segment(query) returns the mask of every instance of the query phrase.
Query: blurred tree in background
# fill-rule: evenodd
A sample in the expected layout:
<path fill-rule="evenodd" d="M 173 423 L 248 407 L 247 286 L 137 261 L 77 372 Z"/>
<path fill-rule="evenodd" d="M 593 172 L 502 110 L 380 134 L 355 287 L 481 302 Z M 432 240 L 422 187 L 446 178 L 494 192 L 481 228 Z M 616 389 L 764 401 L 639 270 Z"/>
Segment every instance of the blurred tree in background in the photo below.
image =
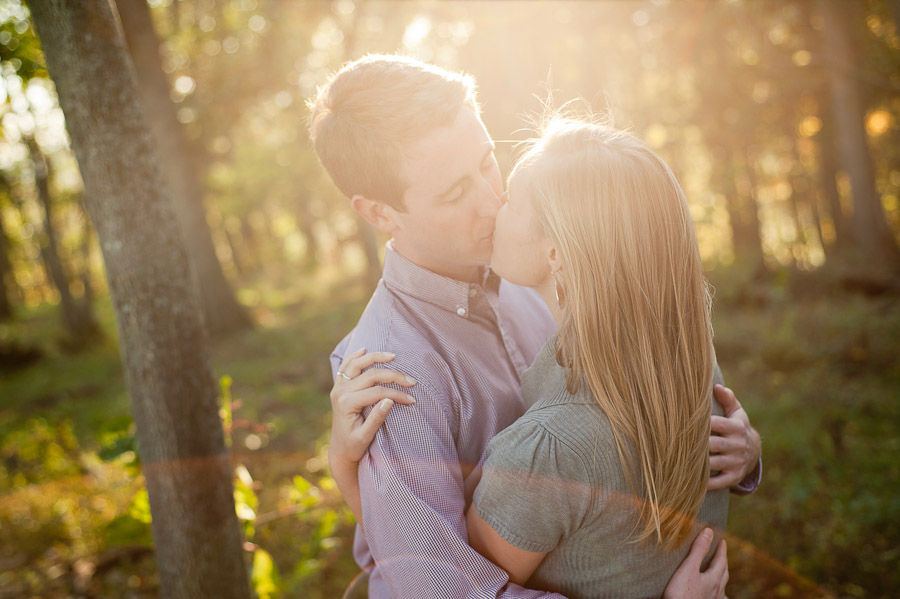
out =
<path fill-rule="evenodd" d="M 203 317 L 216 342 L 212 361 L 217 373 L 232 376 L 237 397 L 225 432 L 234 431 L 232 453 L 246 470 L 235 472 L 236 499 L 254 588 L 259 596 L 339 596 L 354 575 L 348 545 L 351 524 L 320 458 L 327 423 L 328 351 L 353 324 L 378 276 L 384 239 L 362 224 L 327 178 L 307 142 L 305 102 L 340 64 L 369 52 L 398 51 L 476 76 L 486 122 L 505 170 L 549 94 L 556 106 L 578 96 L 646 140 L 676 171 L 691 203 L 703 256 L 716 290 L 716 347 L 723 370 L 766 440 L 764 487 L 753 497 L 735 501 L 730 529 L 748 544 L 732 550 L 732 597 L 813 596 L 879 597 L 900 595 L 899 522 L 900 349 L 900 4 L 890 0 L 644 0 L 580 2 L 396 2 L 353 0 L 115 0 L 183 240 L 197 277 Z M 141 485 L 103 261 L 63 116 L 25 1 L 0 2 L 0 386 L 0 597 L 85 592 L 156 596 L 158 581 L 145 561 L 148 520 Z M 4 511 L 4 497 L 20 506 L 35 484 L 56 485 L 54 502 Z M 107 497 L 106 507 L 82 506 L 76 494 Z M 78 477 L 85 473 L 121 485 L 94 488 Z M 118 582 L 103 572 L 127 572 Z"/>

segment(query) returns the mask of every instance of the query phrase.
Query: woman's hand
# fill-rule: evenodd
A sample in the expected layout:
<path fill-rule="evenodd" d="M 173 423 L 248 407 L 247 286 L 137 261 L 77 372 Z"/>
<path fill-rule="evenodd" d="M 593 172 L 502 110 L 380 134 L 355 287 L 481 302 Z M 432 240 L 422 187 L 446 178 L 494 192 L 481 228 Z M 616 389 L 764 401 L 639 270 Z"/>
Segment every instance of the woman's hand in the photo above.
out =
<path fill-rule="evenodd" d="M 695 539 L 688 555 L 670 579 L 664 592 L 663 599 L 724 599 L 726 586 L 729 578 L 727 559 L 727 547 L 724 539 L 720 541 L 714 556 L 705 572 L 700 571 L 702 563 L 710 548 L 714 535 L 712 529 L 706 528 Z"/>
<path fill-rule="evenodd" d="M 377 352 L 369 353 L 363 348 L 348 355 L 340 365 L 330 397 L 333 415 L 331 442 L 329 448 L 331 456 L 344 463 L 357 464 L 368 449 L 378 429 L 385 420 L 394 402 L 413 404 L 416 400 L 402 391 L 392 388 L 380 386 L 381 383 L 393 383 L 408 387 L 415 384 L 414 380 L 400 372 L 394 370 L 374 368 L 364 372 L 362 371 L 376 363 L 390 362 L 395 354 L 387 352 Z M 378 403 L 367 419 L 363 416 L 363 408 Z"/>
<path fill-rule="evenodd" d="M 329 466 L 340 491 L 361 525 L 362 515 L 357 475 L 358 465 L 395 402 L 408 405 L 415 403 L 415 399 L 401 390 L 379 385 L 385 383 L 393 383 L 408 387 L 416 384 L 413 379 L 395 370 L 375 368 L 362 372 L 373 364 L 388 362 L 394 358 L 394 354 L 387 352 L 375 352 L 367 354 L 364 348 L 347 355 L 338 369 L 330 396 L 333 414 L 331 435 L 328 454 Z M 363 414 L 364 407 L 376 404 L 367 419 Z"/>

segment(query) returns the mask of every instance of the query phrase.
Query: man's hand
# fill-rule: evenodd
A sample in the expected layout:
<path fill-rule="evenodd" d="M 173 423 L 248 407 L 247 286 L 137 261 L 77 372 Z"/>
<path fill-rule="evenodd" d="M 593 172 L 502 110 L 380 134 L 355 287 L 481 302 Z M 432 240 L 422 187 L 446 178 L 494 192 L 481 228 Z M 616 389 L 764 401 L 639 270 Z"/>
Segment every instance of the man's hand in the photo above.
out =
<path fill-rule="evenodd" d="M 714 556 L 705 572 L 700 571 L 703 560 L 708 552 L 714 537 L 713 531 L 707 527 L 695 539 L 688 555 L 670 579 L 664 592 L 663 599 L 724 599 L 725 588 L 729 577 L 727 561 L 727 547 L 724 539 L 720 541 Z"/>
<path fill-rule="evenodd" d="M 736 398 L 732 390 L 721 385 L 715 385 L 714 390 L 715 397 L 724 410 L 724 416 L 711 416 L 710 459 L 710 471 L 720 471 L 717 475 L 711 477 L 708 486 L 709 490 L 728 488 L 739 484 L 757 466 L 761 453 L 761 439 L 756 430 L 751 426 L 748 416 Z"/>

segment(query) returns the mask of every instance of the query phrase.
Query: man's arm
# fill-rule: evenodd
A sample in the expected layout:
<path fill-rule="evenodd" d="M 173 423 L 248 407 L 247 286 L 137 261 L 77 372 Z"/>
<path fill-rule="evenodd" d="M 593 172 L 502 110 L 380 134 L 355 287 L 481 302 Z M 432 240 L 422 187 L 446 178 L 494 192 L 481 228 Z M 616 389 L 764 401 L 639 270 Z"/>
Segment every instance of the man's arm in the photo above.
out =
<path fill-rule="evenodd" d="M 451 435 L 445 423 L 436 427 L 424 426 L 424 419 L 405 410 L 389 412 L 399 420 L 388 429 L 365 428 L 348 440 L 342 441 L 333 435 L 349 437 L 350 426 L 333 429 L 331 447 L 340 447 L 345 453 L 339 467 L 349 472 L 353 482 L 351 488 L 340 487 L 348 504 L 360 506 L 359 485 L 355 475 L 360 468 L 358 480 L 381 496 L 364 510 L 373 523 L 372 530 L 365 531 L 373 555 L 393 595 L 400 596 L 433 597 L 481 595 L 489 586 L 497 598 L 563 598 L 559 595 L 527 590 L 513 584 L 505 584 L 508 574 L 489 562 L 468 545 L 468 537 L 460 533 L 467 526 L 463 515 L 455 525 L 455 518 L 434 509 L 423 496 L 431 497 L 439 505 L 446 499 L 453 504 L 452 512 L 463 511 L 462 478 L 455 449 L 452 445 L 438 448 L 433 459 L 424 460 L 412 456 L 422 454 L 429 444 L 407 455 L 413 464 L 420 463 L 420 469 L 395 459 L 390 467 L 384 457 L 396 451 L 397 432 L 420 430 L 428 440 Z M 701 534 L 695 541 L 691 551 L 667 585 L 663 599 L 722 599 L 728 574 L 724 541 L 719 547 L 708 569 L 701 573 L 701 566 L 712 540 Z M 348 407 L 365 404 L 360 387 L 337 384 L 332 393 L 332 404 Z M 364 452 L 377 430 L 382 430 L 382 436 L 373 446 L 373 454 L 361 465 L 352 459 L 362 442 Z M 423 484 L 433 478 L 437 483 L 418 491 L 408 484 L 411 474 Z M 468 575 L 461 564 L 462 560 L 475 567 L 483 578 Z M 441 493 L 440 481 L 449 481 L 454 489 L 452 493 Z M 422 579 L 436 580 L 437 585 L 421 586 Z M 403 547 L 426 547 L 405 553 Z M 354 414 L 364 419 L 363 409 L 359 407 Z M 395 479 L 406 479 L 403 485 L 396 486 Z M 422 522 L 410 519 L 425 514 Z M 418 523 L 414 530 L 409 529 L 409 523 Z M 407 571 L 414 575 L 404 581 Z M 453 591 L 445 591 L 442 581 Z M 329 461 L 335 458 L 330 450 Z M 332 463 L 333 476 L 337 465 Z M 440 535 L 449 531 L 445 539 Z"/>
<path fill-rule="evenodd" d="M 558 594 L 528 590 L 510 582 L 507 573 L 476 552 L 468 543 L 465 518 L 464 480 L 455 444 L 454 429 L 449 408 L 421 376 L 415 376 L 420 382 L 409 390 L 418 403 L 392 410 L 358 467 L 366 539 L 377 566 L 377 573 L 393 597 L 442 598 L 446 597 L 561 598 Z"/>
<path fill-rule="evenodd" d="M 408 387 L 415 384 L 414 380 L 395 370 L 373 368 L 365 370 L 375 364 L 392 361 L 395 354 L 387 352 L 373 352 L 367 354 L 364 347 L 353 352 L 341 361 L 334 374 L 335 383 L 330 395 L 332 406 L 332 429 L 328 452 L 329 468 L 338 487 L 360 526 L 363 526 L 358 483 L 358 464 L 390 411 L 395 401 L 406 405 L 415 403 L 414 398 L 397 388 L 384 387 L 379 384 L 392 383 Z M 375 405 L 368 418 L 363 417 L 363 408 Z"/>
<path fill-rule="evenodd" d="M 669 581 L 665 590 L 663 599 L 724 599 L 725 590 L 729 577 L 727 561 L 727 550 L 725 540 L 720 541 L 713 558 L 706 571 L 700 572 L 701 565 L 710 548 L 714 535 L 712 530 L 707 528 L 702 531 L 693 542 L 690 552 Z"/>
<path fill-rule="evenodd" d="M 715 397 L 724 410 L 724 416 L 711 416 L 710 459 L 710 469 L 720 473 L 710 478 L 708 488 L 712 490 L 730 487 L 733 493 L 746 494 L 754 492 L 760 483 L 762 469 L 761 458 L 761 440 L 757 431 L 751 425 L 748 416 L 730 388 L 717 384 L 714 388 Z"/>

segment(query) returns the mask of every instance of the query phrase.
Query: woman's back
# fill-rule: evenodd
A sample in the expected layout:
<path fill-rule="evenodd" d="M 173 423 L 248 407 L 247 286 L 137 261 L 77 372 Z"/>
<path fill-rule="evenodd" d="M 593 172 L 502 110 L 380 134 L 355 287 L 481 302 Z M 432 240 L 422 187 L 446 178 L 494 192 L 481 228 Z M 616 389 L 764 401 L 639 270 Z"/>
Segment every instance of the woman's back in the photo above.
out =
<path fill-rule="evenodd" d="M 677 550 L 666 552 L 652 539 L 640 544 L 633 541 L 635 532 L 641 528 L 640 507 L 625 476 L 609 420 L 586 388 L 573 395 L 567 392 L 565 370 L 557 364 L 552 338 L 523 377 L 523 396 L 533 405 L 519 420 L 495 437 L 488 449 L 483 479 L 475 494 L 474 503 L 479 515 L 509 542 L 524 550 L 548 553 L 527 584 L 528 588 L 559 591 L 571 599 L 592 597 L 615 598 L 660 597 L 667 581 L 688 552 L 693 535 Z M 727 521 L 728 490 L 707 492 L 697 519 L 722 532 Z M 711 405 L 721 414 L 721 408 L 710 398 Z"/>

